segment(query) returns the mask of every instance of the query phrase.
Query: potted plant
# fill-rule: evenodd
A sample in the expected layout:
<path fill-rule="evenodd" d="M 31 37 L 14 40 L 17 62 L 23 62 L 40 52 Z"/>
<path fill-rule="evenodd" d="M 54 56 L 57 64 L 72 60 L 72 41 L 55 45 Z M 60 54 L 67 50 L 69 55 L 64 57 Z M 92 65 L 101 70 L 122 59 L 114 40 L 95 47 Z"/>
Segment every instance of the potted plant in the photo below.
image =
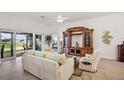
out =
<path fill-rule="evenodd" d="M 52 40 L 52 36 L 51 35 L 47 35 L 45 39 L 45 40 L 50 47 L 50 45 Z"/>

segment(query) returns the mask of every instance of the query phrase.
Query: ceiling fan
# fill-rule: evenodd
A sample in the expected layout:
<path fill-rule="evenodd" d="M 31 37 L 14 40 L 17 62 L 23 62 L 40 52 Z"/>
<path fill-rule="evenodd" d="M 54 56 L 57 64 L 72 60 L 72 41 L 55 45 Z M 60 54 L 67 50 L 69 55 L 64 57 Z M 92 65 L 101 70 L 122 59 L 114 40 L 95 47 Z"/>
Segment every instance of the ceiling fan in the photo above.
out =
<path fill-rule="evenodd" d="M 71 19 L 67 17 L 63 17 L 60 13 L 57 17 L 58 18 L 49 18 L 49 19 L 53 19 L 60 23 L 62 23 L 64 20 Z M 40 17 L 43 18 L 47 18 L 48 19 L 47 17 L 43 16 Z"/>
<path fill-rule="evenodd" d="M 63 17 L 60 13 L 56 19 L 56 21 L 61 23 L 65 20 L 70 19 L 67 17 Z"/>

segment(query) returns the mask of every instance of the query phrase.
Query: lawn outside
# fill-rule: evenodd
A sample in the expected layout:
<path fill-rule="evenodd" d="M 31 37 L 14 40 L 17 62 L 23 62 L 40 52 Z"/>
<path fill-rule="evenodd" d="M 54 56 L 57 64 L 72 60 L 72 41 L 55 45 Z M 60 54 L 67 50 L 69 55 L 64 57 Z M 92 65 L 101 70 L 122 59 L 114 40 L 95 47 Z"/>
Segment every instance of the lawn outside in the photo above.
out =
<path fill-rule="evenodd" d="M 11 57 L 11 54 L 12 50 L 11 52 L 12 44 L 11 42 L 2 42 L 3 45 L 4 43 L 4 58 Z M 18 54 L 23 51 L 24 53 L 24 46 L 23 48 L 24 42 L 16 42 L 16 51 L 18 51 L 17 54 Z"/>

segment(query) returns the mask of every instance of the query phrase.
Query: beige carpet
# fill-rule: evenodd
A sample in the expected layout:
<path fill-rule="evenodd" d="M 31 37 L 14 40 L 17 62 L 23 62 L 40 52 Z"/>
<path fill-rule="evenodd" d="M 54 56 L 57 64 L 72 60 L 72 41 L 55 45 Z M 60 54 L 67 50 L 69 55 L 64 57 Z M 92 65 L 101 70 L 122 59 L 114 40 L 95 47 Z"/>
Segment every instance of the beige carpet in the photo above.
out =
<path fill-rule="evenodd" d="M 92 73 L 92 79 L 95 80 L 124 80 L 124 63 L 119 62 L 115 61 L 108 60 L 102 59 L 101 59 L 99 64 L 98 67 L 98 71 L 96 73 Z M 27 72 L 23 71 L 21 61 L 21 57 L 18 57 L 15 61 L 14 59 L 12 60 L 8 60 L 4 62 L 0 65 L 0 80 L 38 80 L 38 78 Z M 78 73 L 81 75 L 75 75 L 73 74 L 70 79 L 73 80 L 81 80 L 82 78 L 82 74 L 84 74 L 84 73 Z M 86 76 L 85 79 L 88 79 Z M 88 73 L 85 73 L 85 75 L 86 74 Z M 80 72 L 79 70 L 78 72 Z"/>

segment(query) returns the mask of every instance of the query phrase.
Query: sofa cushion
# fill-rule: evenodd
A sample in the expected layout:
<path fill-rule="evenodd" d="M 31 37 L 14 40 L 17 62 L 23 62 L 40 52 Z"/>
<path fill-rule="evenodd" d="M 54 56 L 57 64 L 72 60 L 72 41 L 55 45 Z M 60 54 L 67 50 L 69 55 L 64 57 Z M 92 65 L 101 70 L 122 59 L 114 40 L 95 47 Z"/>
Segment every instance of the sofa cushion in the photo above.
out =
<path fill-rule="evenodd" d="M 45 53 L 40 51 L 35 51 L 34 54 L 36 56 L 43 57 L 44 58 L 45 57 Z"/>
<path fill-rule="evenodd" d="M 46 55 L 45 55 L 47 59 L 53 60 L 58 62 L 58 63 L 62 65 L 63 64 L 66 62 L 66 58 L 64 54 L 58 54 L 50 53 L 46 53 Z"/>
<path fill-rule="evenodd" d="M 34 55 L 34 50 L 26 50 L 25 53 L 27 54 Z"/>

